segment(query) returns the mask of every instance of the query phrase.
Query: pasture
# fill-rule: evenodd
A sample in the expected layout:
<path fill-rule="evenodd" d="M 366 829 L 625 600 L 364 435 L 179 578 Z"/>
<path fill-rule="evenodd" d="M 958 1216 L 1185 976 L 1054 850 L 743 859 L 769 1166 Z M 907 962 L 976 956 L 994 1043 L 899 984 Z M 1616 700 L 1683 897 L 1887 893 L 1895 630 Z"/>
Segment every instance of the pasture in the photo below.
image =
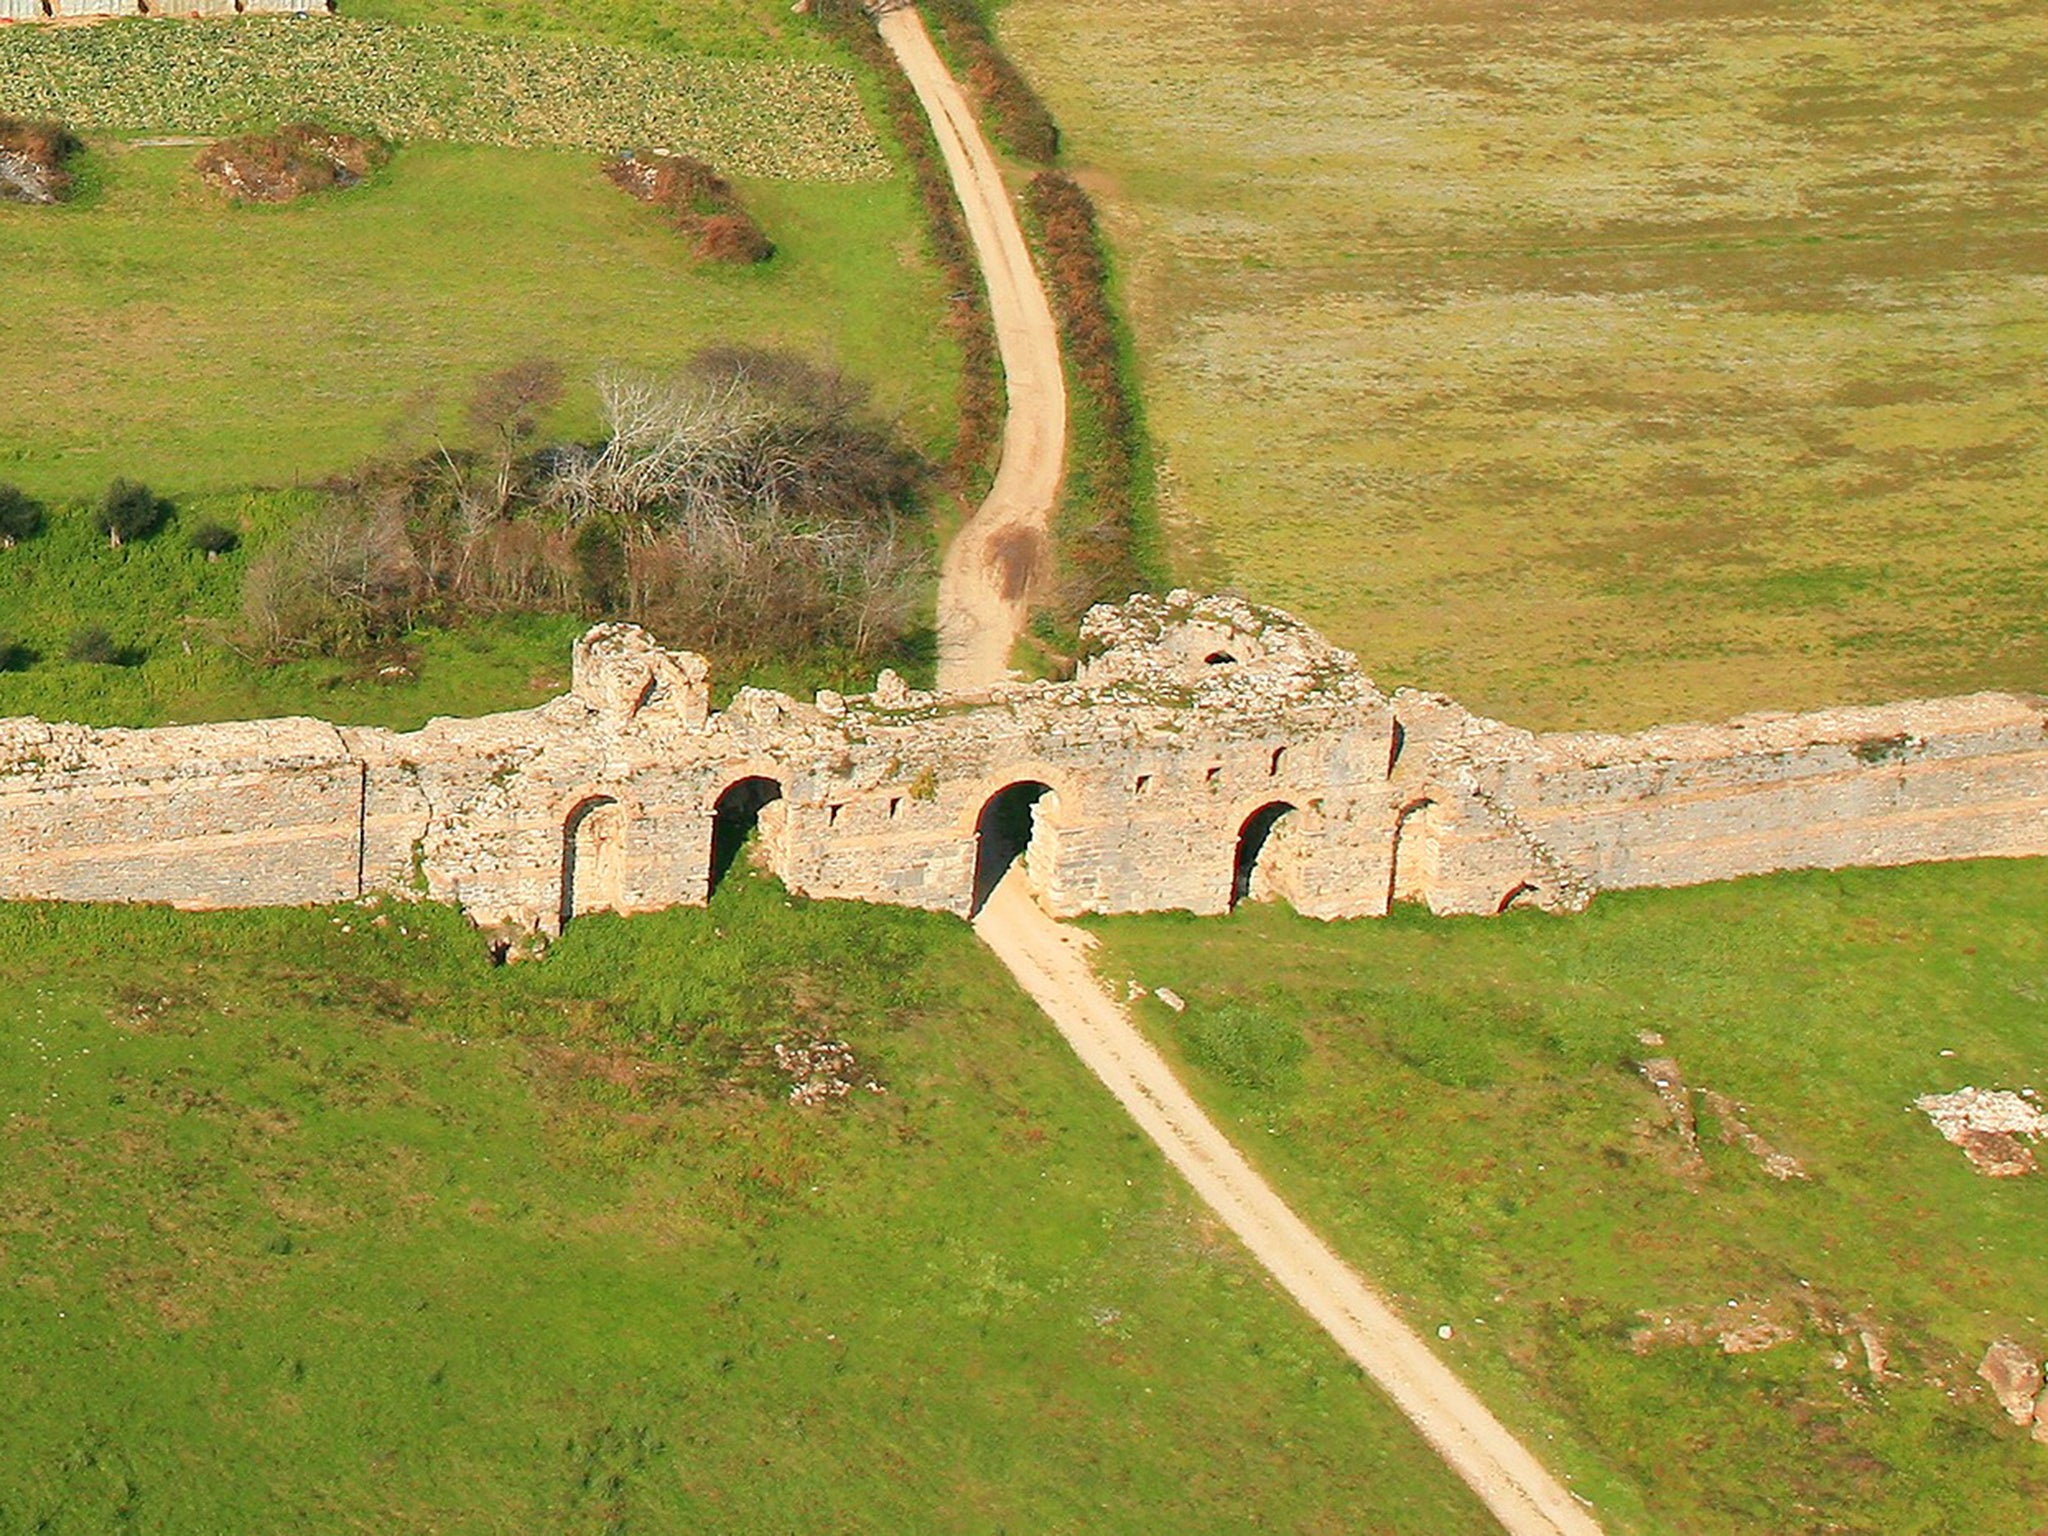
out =
<path fill-rule="evenodd" d="M 597 427 L 592 379 L 602 365 L 662 373 L 712 341 L 798 348 L 874 383 L 877 401 L 922 448 L 944 450 L 958 349 L 931 321 L 944 309 L 908 190 L 899 180 L 841 183 L 742 180 L 741 193 L 778 246 L 774 261 L 746 271 L 698 263 L 658 215 L 610 187 L 591 154 L 434 143 L 408 145 L 368 184 L 280 208 L 234 206 L 201 184 L 191 166 L 197 150 L 97 138 L 82 170 L 90 188 L 78 204 L 51 209 L 0 206 L 0 230 L 22 273 L 0 315 L 0 428 L 0 477 L 43 496 L 88 496 L 122 473 L 175 495 L 315 483 L 379 454 L 460 441 L 462 413 L 481 377 L 531 356 L 559 361 L 572 388 L 551 432 L 587 436 Z"/>
<path fill-rule="evenodd" d="M 545 963 L 496 969 L 454 911 L 412 904 L 196 916 L 123 908 L 0 907 L 9 965 L 0 987 L 0 1368 L 12 1405 L 0 1459 L 0 1526 L 10 1530 L 897 1531 L 1106 1529 L 1475 1530 L 1484 1517 L 1401 1421 L 1202 1213 L 960 923 L 896 910 L 792 902 L 772 883 L 732 879 L 709 910 L 579 922 Z M 850 1046 L 850 1096 L 803 1108 L 774 1049 Z"/>
<path fill-rule="evenodd" d="M 2035 1283 L 2048 1177 L 1984 1178 L 1911 1107 L 1916 1097 L 1964 1087 L 2048 1089 L 2041 1020 L 2048 1003 L 2048 942 L 2038 860 L 1791 875 L 1684 890 L 1601 895 L 1585 914 L 1445 920 L 1405 906 L 1387 920 L 1323 925 L 1265 906 L 1217 922 L 1161 917 L 1101 921 L 1104 977 L 1182 993 L 1185 1015 L 1143 1001 L 1140 1019 L 1237 1142 L 1332 1244 L 1386 1288 L 1416 1328 L 1452 1330 L 1441 1351 L 1502 1417 L 1591 1494 L 1610 1532 L 1898 1533 L 2035 1529 L 2048 1491 L 2048 1462 L 1975 1377 L 1984 1349 L 2001 1333 L 2048 1352 L 2048 1318 Z M 1697 1114 L 1697 1159 L 1636 1063 L 1675 1060 Z M 1805 1171 L 1780 1181 L 1740 1139 L 1735 1120 Z M 1749 1352 L 1724 1352 L 1719 1336 L 1752 1330 Z"/>
<path fill-rule="evenodd" d="M 2048 187 L 2039 174 L 2048 83 L 2048 21 L 2036 7 L 1927 0 L 1638 4 L 1338 4 L 1330 0 L 1008 0 L 1001 37 L 1062 120 L 1069 158 L 1099 198 L 1122 261 L 1162 468 L 1161 505 L 1183 580 L 1232 583 L 1318 623 L 1386 682 L 1434 687 L 1519 725 L 1626 727 L 1664 720 L 2042 683 L 2048 648 L 2039 594 L 2048 576 L 2048 533 L 2037 514 L 2048 467 L 2041 358 L 2048 349 Z"/>

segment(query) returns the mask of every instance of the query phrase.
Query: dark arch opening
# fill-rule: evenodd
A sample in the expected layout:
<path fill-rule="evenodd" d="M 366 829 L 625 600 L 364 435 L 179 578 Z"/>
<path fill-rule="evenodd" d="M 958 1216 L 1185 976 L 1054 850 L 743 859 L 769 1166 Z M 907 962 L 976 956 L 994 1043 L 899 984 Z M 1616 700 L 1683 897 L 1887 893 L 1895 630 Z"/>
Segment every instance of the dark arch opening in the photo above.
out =
<path fill-rule="evenodd" d="M 1392 722 L 1387 770 L 1387 777 L 1392 778 L 1398 765 L 1405 746 L 1405 728 L 1397 718 Z"/>
<path fill-rule="evenodd" d="M 1238 659 L 1229 652 L 1219 650 L 1208 655 L 1204 658 L 1205 665 L 1216 666 L 1234 664 Z"/>
<path fill-rule="evenodd" d="M 774 779 L 756 775 L 738 780 L 721 792 L 714 805 L 710 865 L 707 896 L 715 892 L 758 827 L 761 813 L 766 806 L 783 799 L 782 785 Z"/>
<path fill-rule="evenodd" d="M 1503 914 L 1520 905 L 1532 904 L 1541 894 L 1534 884 L 1525 881 L 1517 884 L 1504 895 L 1496 910 L 1496 914 Z"/>
<path fill-rule="evenodd" d="M 1435 802 L 1425 797 L 1406 806 L 1398 813 L 1391 841 L 1389 867 L 1388 910 L 1403 897 L 1404 890 L 1411 883 L 1412 871 L 1404 865 L 1404 855 L 1412 861 L 1414 854 L 1406 840 L 1410 822 L 1415 816 L 1428 812 Z"/>
<path fill-rule="evenodd" d="M 1276 801 L 1261 807 L 1250 815 L 1242 825 L 1237 838 L 1230 905 L 1233 909 L 1249 897 L 1258 861 L 1275 826 L 1286 816 L 1297 809 L 1293 804 Z"/>
<path fill-rule="evenodd" d="M 617 800 L 608 795 L 594 795 L 580 802 L 571 810 L 564 823 L 562 850 L 562 865 L 558 917 L 560 927 L 565 929 L 579 912 L 578 876 L 588 880 L 596 873 L 592 866 L 599 855 L 594 836 L 602 828 L 590 826 L 592 816 L 617 808 Z"/>
<path fill-rule="evenodd" d="M 1024 781 L 1007 786 L 988 799 L 976 823 L 976 859 L 970 912 L 979 912 L 1004 876 L 1029 847 L 1034 826 L 1035 806 L 1051 792 L 1049 786 L 1039 781 Z"/>

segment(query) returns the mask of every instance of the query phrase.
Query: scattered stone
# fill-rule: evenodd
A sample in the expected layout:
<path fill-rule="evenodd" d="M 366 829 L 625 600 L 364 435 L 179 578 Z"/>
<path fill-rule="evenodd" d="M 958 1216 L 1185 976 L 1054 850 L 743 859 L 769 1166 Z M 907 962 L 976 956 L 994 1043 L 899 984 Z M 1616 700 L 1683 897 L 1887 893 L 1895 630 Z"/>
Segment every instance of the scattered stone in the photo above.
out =
<path fill-rule="evenodd" d="M 846 707 L 843 695 L 833 690 L 826 689 L 816 691 L 815 704 L 818 710 L 829 717 L 838 717 L 844 715 Z"/>
<path fill-rule="evenodd" d="M 821 1038 L 805 1042 L 778 1042 L 772 1047 L 777 1067 L 790 1079 L 789 1102 L 799 1105 L 814 1106 L 847 1098 L 857 1085 L 872 1093 L 887 1092 L 883 1085 L 863 1072 L 850 1046 L 840 1039 Z"/>
<path fill-rule="evenodd" d="M 1177 1014 L 1185 1011 L 1186 1005 L 1185 1001 L 1178 993 L 1167 987 L 1159 987 L 1154 990 L 1154 996 L 1164 1005 Z"/>
<path fill-rule="evenodd" d="M 1637 1037 L 1639 1043 L 1646 1047 L 1654 1048 L 1663 1046 L 1666 1042 L 1663 1033 L 1653 1030 L 1645 1029 L 1638 1032 Z"/>
<path fill-rule="evenodd" d="M 317 123 L 298 123 L 269 134 L 223 140 L 206 147 L 196 163 L 202 181 L 241 202 L 280 203 L 360 183 L 390 156 L 388 148 L 376 139 L 328 130 Z"/>
<path fill-rule="evenodd" d="M 1443 1324 L 1438 1327 L 1437 1332 L 1438 1339 L 1447 1341 L 1453 1337 L 1453 1330 L 1450 1324 Z"/>
<path fill-rule="evenodd" d="M 1999 1338 L 1992 1343 L 1978 1369 L 1979 1376 L 1988 1384 L 2013 1423 L 2024 1426 L 2034 1422 L 2036 1401 L 2043 1391 L 2043 1375 L 2040 1358 L 2010 1338 Z"/>
<path fill-rule="evenodd" d="M 1982 1090 L 1968 1086 L 1947 1095 L 1922 1095 L 1913 1105 L 1926 1114 L 1945 1138 L 1960 1148 L 1976 1170 L 1990 1177 L 2013 1177 L 2037 1171 L 2036 1158 L 2021 1137 L 2037 1139 L 2048 1134 L 2048 1117 L 2030 1100 L 2033 1091 Z"/>
<path fill-rule="evenodd" d="M 1683 1151 L 1681 1174 L 1690 1181 L 1703 1178 L 1707 1171 L 1699 1147 L 1696 1117 L 1690 1093 L 1674 1058 L 1661 1057 L 1645 1059 L 1637 1064 L 1637 1070 L 1654 1091 L 1666 1110 Z"/>
<path fill-rule="evenodd" d="M 1741 1106 L 1725 1095 L 1710 1089 L 1700 1089 L 1700 1095 L 1719 1124 L 1721 1141 L 1726 1145 L 1739 1145 L 1759 1161 L 1768 1176 L 1782 1181 L 1808 1178 L 1803 1165 L 1795 1158 L 1776 1149 L 1747 1124 Z"/>
<path fill-rule="evenodd" d="M 902 707 L 908 701 L 909 689 L 901 675 L 892 668 L 885 668 L 878 674 L 872 697 L 874 703 L 884 708 Z"/>
<path fill-rule="evenodd" d="M 68 196 L 72 182 L 65 163 L 79 146 L 63 124 L 45 121 L 28 121 L 0 115 L 0 200 L 42 205 L 58 204 Z"/>
<path fill-rule="evenodd" d="M 1723 1352 L 1732 1355 L 1758 1353 L 1789 1341 L 1797 1336 L 1793 1329 L 1769 1320 L 1763 1320 L 1739 1328 L 1724 1330 L 1716 1336 Z"/>
<path fill-rule="evenodd" d="M 1861 1329 L 1857 1335 L 1863 1350 L 1868 1370 L 1873 1378 L 1880 1380 L 1885 1378 L 1889 1361 L 1889 1353 L 1879 1334 L 1870 1329 Z"/>

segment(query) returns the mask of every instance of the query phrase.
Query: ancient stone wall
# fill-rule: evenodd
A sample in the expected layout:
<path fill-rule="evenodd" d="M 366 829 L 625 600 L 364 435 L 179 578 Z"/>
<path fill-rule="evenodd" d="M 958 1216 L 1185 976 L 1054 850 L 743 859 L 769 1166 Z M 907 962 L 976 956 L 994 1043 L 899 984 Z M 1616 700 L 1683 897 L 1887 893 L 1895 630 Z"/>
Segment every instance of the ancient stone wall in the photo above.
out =
<path fill-rule="evenodd" d="M 631 626 L 599 626 L 576 646 L 571 692 L 536 709 L 392 732 L 289 719 L 130 732 L 0 721 L 0 898 L 151 900 L 203 907 L 318 902 L 389 889 L 458 902 L 482 924 L 552 932 L 581 913 L 700 903 L 750 828 L 766 861 L 795 891 L 968 913 L 1013 859 L 1053 912 L 1226 911 L 1238 900 L 1280 898 L 1317 917 L 1380 915 L 1394 899 L 1422 900 L 1439 913 L 1492 913 L 1520 903 L 1569 910 L 1604 888 L 1685 884 L 1777 869 L 2048 852 L 2048 745 L 2042 700 L 1998 695 L 1660 729 L 1634 736 L 1530 735 L 1427 693 L 1380 694 L 1347 656 L 1295 622 L 1232 600 L 1178 594 L 1095 611 L 1084 632 L 1091 655 L 1073 682 L 1018 684 L 969 698 L 918 694 L 887 673 L 871 696 L 804 701 L 750 689 L 713 713 L 704 659 L 661 650 Z"/>

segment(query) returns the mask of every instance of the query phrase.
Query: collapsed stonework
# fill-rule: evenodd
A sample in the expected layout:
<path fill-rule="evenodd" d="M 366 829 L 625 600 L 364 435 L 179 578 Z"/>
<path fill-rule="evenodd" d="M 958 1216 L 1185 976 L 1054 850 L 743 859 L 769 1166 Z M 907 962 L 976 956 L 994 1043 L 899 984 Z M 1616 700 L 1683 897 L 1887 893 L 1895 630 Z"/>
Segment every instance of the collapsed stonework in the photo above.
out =
<path fill-rule="evenodd" d="M 1636 735 L 1530 734 L 1425 692 L 1379 692 L 1353 659 L 1283 613 L 1180 591 L 1091 612 L 1078 676 L 953 697 L 916 692 L 886 672 L 871 695 L 800 700 L 749 688 L 714 712 L 705 658 L 663 650 L 633 626 L 599 625 L 576 645 L 570 692 L 537 708 L 395 732 L 292 719 L 139 730 L 0 720 L 0 899 L 149 900 L 198 907 L 309 903 L 407 889 L 460 904 L 478 923 L 552 932 L 590 910 L 631 912 L 705 901 L 745 833 L 758 831 L 762 856 L 793 891 L 969 914 L 1013 861 L 1056 916 L 1178 909 L 1213 915 L 1247 899 L 1279 898 L 1318 918 L 1377 916 L 1404 898 L 1443 914 L 1579 908 L 1601 889 L 1680 885 L 1774 870 L 2048 853 L 2048 702 L 2002 694 L 1661 728 Z"/>

